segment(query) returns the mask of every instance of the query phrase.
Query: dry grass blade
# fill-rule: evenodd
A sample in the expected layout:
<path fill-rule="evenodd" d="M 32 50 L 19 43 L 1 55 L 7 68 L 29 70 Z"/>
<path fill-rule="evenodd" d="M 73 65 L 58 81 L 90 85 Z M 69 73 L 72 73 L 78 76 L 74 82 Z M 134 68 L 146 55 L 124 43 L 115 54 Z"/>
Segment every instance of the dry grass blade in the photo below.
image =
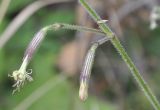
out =
<path fill-rule="evenodd" d="M 71 0 L 48 0 L 42 1 L 42 0 L 40 1 L 36 1 L 28 6 L 17 15 L 8 26 L 2 34 L 0 38 L 0 48 L 4 48 L 3 47 L 6 43 L 15 33 L 25 22 L 27 19 L 40 9 L 48 5 L 53 4 L 67 2 L 73 1 Z"/>

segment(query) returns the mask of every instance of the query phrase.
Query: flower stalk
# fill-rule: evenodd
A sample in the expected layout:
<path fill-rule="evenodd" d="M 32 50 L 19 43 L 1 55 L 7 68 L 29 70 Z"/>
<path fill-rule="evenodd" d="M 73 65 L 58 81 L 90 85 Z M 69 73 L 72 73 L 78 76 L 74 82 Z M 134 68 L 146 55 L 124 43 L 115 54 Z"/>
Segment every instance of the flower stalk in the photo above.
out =
<path fill-rule="evenodd" d="M 160 110 L 160 105 L 156 97 L 153 93 L 152 91 L 141 75 L 137 68 L 134 64 L 130 58 L 121 44 L 119 40 L 106 24 L 102 22 L 103 23 L 97 23 L 102 20 L 98 15 L 88 4 L 85 0 L 79 0 L 80 4 L 82 5 L 95 21 L 99 26 L 100 29 L 105 33 L 106 37 L 111 38 L 111 42 L 115 48 L 121 56 L 124 61 L 127 65 L 131 72 L 134 78 L 136 79 L 137 83 L 142 90 L 144 94 L 145 94 L 149 101 L 153 106 L 155 109 L 156 110 Z"/>
<path fill-rule="evenodd" d="M 89 86 L 88 82 L 89 84 L 89 80 L 91 73 L 91 71 L 93 64 L 96 50 L 99 44 L 97 43 L 93 43 L 93 44 L 89 50 L 86 56 L 83 68 L 81 74 L 80 79 L 80 83 L 79 96 L 81 100 L 85 101 L 87 99 L 88 95 L 88 84 Z"/>
<path fill-rule="evenodd" d="M 85 101 L 87 99 L 88 95 L 89 80 L 91 75 L 91 71 L 93 66 L 95 55 L 95 53 L 99 45 L 101 45 L 109 40 L 111 40 L 106 37 L 103 38 L 95 42 L 93 42 L 89 50 L 88 51 L 86 56 L 85 59 L 81 74 L 80 79 L 80 83 L 79 96 L 82 101 Z"/>
<path fill-rule="evenodd" d="M 80 26 L 72 25 L 61 23 L 57 23 L 50 25 L 43 28 L 37 33 L 36 33 L 31 41 L 28 46 L 24 54 L 23 61 L 21 66 L 19 70 L 15 70 L 12 74 L 13 75 L 9 75 L 11 78 L 12 76 L 15 82 L 16 83 L 12 86 L 16 89 L 13 90 L 13 95 L 16 91 L 20 91 L 20 88 L 23 87 L 24 84 L 26 80 L 29 81 L 33 81 L 33 79 L 30 75 L 32 74 L 32 70 L 29 72 L 26 71 L 28 65 L 36 51 L 39 47 L 41 43 L 44 39 L 47 33 L 47 31 L 51 30 L 56 31 L 62 29 L 72 30 L 83 31 L 93 32 L 94 33 L 101 34 L 105 35 L 104 34 L 103 32 L 99 30 L 86 27 Z"/>

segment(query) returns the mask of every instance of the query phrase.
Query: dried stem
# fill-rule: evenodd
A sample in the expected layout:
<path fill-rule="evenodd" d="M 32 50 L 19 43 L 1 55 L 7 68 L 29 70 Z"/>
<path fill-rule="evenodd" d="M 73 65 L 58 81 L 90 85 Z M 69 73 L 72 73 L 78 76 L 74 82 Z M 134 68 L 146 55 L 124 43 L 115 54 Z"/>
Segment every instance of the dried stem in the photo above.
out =
<path fill-rule="evenodd" d="M 53 4 L 66 2 L 70 2 L 74 0 L 39 0 L 37 1 L 36 1 L 31 4 L 21 11 L 12 21 L 7 27 L 3 33 L 1 34 L 0 39 L 0 49 L 3 48 L 3 47 L 8 41 L 16 32 L 25 22 L 27 19 L 40 9 L 48 5 Z M 6 1 L 8 0 L 4 0 L 2 1 Z"/>

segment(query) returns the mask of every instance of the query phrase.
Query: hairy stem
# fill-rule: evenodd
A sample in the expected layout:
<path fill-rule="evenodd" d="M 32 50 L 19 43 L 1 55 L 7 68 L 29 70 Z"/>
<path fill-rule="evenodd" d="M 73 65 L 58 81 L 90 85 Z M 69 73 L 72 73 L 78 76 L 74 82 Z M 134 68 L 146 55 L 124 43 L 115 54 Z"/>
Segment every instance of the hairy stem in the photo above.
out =
<path fill-rule="evenodd" d="M 79 0 L 79 1 L 82 5 L 84 7 L 99 26 L 101 30 L 105 33 L 107 37 L 112 38 L 111 41 L 111 42 L 116 49 L 119 53 L 124 61 L 127 65 L 131 72 L 133 76 L 136 80 L 138 84 L 143 91 L 146 96 L 150 102 L 156 110 L 160 110 L 160 105 L 157 99 L 146 82 L 145 81 L 140 74 L 140 73 L 137 68 L 134 64 L 130 58 L 121 44 L 119 40 L 110 29 L 105 23 L 105 22 L 98 23 L 99 21 L 103 21 L 102 20 L 98 15 L 88 4 L 85 0 Z"/>
<path fill-rule="evenodd" d="M 83 31 L 92 32 L 97 34 L 101 34 L 105 35 L 105 33 L 100 30 L 86 27 L 84 26 L 80 26 L 67 24 L 61 23 L 56 23 L 61 26 L 62 29 L 67 29 L 72 30 Z"/>

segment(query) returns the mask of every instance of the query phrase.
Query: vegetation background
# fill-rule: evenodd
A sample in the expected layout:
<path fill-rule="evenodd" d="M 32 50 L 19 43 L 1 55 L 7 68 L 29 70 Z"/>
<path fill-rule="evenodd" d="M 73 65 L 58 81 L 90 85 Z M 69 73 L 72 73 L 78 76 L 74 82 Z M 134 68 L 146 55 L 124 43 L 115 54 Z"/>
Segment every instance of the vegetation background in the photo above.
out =
<path fill-rule="evenodd" d="M 26 84 L 20 92 L 12 96 L 12 86 L 14 82 L 11 77 L 10 79 L 7 74 L 12 74 L 13 70 L 18 69 L 22 62 L 24 51 L 34 35 L 36 33 L 43 27 L 57 22 L 82 25 L 90 27 L 98 28 L 97 26 L 89 16 L 85 10 L 80 6 L 76 0 L 66 0 L 65 2 L 57 3 L 52 3 L 40 9 L 27 19 L 24 23 L 11 37 L 7 43 L 2 42 L 5 38 L 4 33 L 9 25 L 24 9 L 37 1 L 33 0 L 9 0 L 10 2 L 3 20 L 0 24 L 0 45 L 4 44 L 0 49 L 0 110 L 45 110 L 43 109 L 52 110 L 54 109 L 59 110 L 151 110 L 153 109 L 143 94 L 137 86 L 128 69 L 118 54 L 110 43 L 108 42 L 98 48 L 90 82 L 89 93 L 89 97 L 85 102 L 81 102 L 78 97 L 79 79 L 81 68 L 86 52 L 92 42 L 104 36 L 99 36 L 92 33 L 69 31 L 62 30 L 55 32 L 49 31 L 44 41 L 32 60 L 29 66 L 33 71 L 33 75 L 34 81 Z M 153 30 L 150 29 L 150 16 L 152 13 L 152 9 L 160 3 L 155 0 L 135 0 L 137 1 L 129 0 L 88 0 L 96 11 L 100 14 L 103 19 L 109 20 L 107 23 L 117 35 L 142 74 L 144 78 L 150 85 L 157 97 L 160 97 L 159 80 L 160 82 L 160 59 L 159 61 L 160 51 L 159 47 L 160 43 L 160 34 L 159 27 Z M 45 3 L 53 0 L 39 0 Z M 15 25 L 19 25 L 20 20 L 14 23 Z M 32 12 L 34 8 L 33 8 L 28 12 Z M 62 0 L 56 0 L 60 2 Z M 1 0 L 0 3 L 4 2 Z"/>

